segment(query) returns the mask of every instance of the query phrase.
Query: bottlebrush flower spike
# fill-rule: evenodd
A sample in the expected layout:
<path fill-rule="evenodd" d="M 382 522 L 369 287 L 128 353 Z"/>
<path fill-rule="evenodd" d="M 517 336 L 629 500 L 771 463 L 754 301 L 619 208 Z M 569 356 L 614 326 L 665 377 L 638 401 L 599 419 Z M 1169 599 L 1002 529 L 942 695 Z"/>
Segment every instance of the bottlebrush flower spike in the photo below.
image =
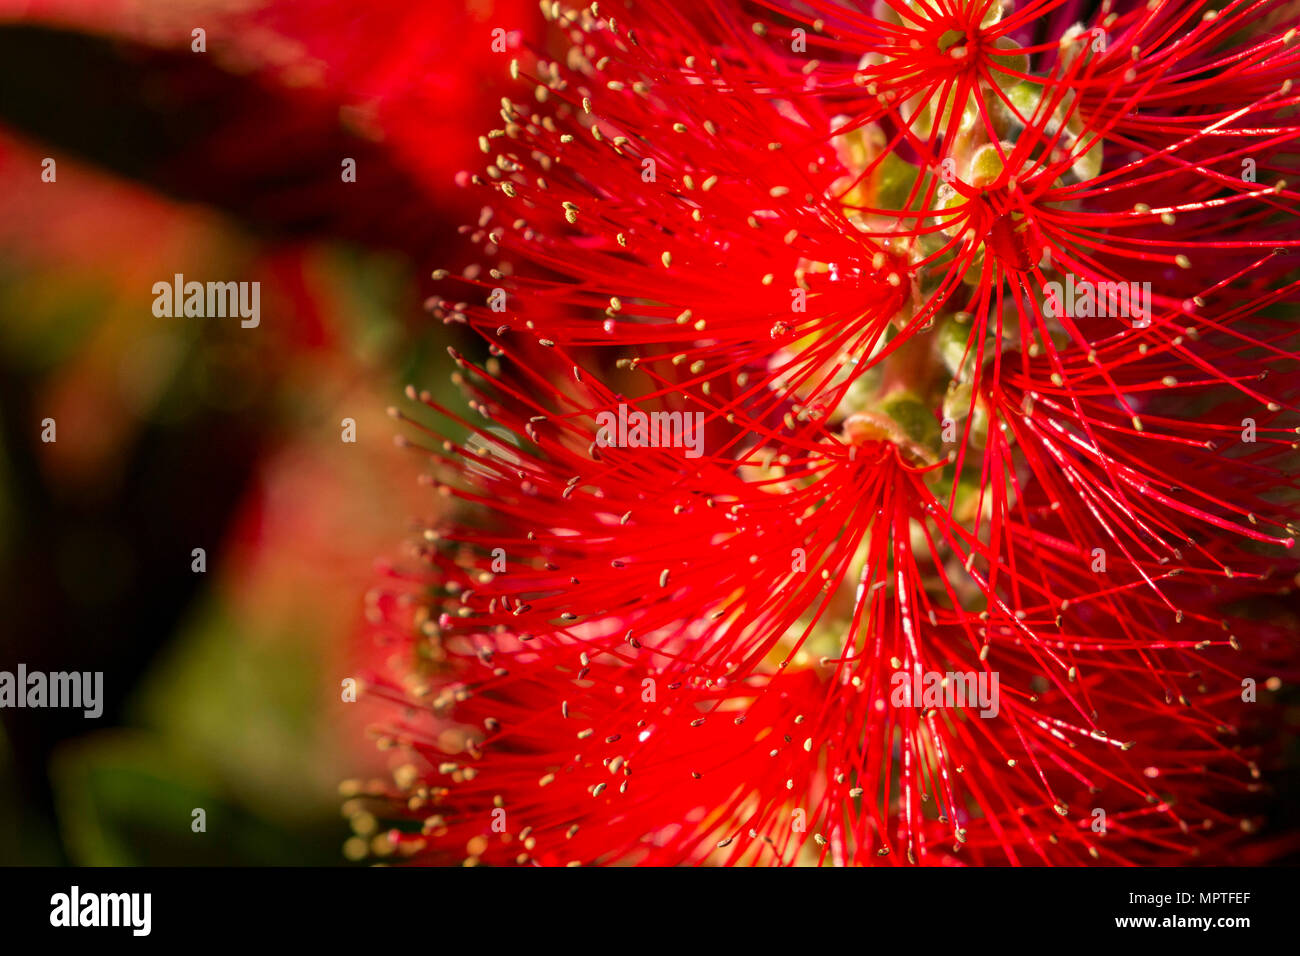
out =
<path fill-rule="evenodd" d="M 1293 672 L 1287 618 L 1260 612 L 1293 586 L 1296 490 L 1295 194 L 1281 177 L 1294 174 L 1296 44 L 1282 4 L 1106 3 L 1085 19 L 1078 3 L 879 3 L 870 14 L 826 2 L 766 5 L 758 23 L 727 1 L 683 11 L 649 0 L 626 7 L 542 8 L 572 45 L 564 64 L 536 56 L 511 63 L 533 101 L 503 103 L 503 126 L 481 140 L 490 165 L 463 181 L 485 197 L 476 232 L 489 264 L 466 272 L 433 312 L 484 335 L 488 360 L 455 356 L 475 422 L 412 390 L 445 424 L 397 411 L 435 463 L 431 483 L 463 504 L 371 596 L 370 619 L 394 658 L 371 688 L 407 710 L 380 734 L 405 755 L 391 783 L 349 784 L 349 810 L 364 835 L 379 817 L 400 822 L 368 848 L 440 863 L 1152 863 L 1232 859 L 1259 824 L 1250 802 L 1270 753 L 1256 683 L 1270 691 Z"/>

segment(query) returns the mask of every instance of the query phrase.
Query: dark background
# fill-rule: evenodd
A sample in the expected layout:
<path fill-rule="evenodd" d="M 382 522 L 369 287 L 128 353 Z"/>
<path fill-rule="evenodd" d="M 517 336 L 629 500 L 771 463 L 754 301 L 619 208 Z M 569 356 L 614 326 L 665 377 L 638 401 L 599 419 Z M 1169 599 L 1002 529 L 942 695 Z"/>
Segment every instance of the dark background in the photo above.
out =
<path fill-rule="evenodd" d="M 366 730 L 366 705 L 342 702 L 340 684 L 371 656 L 359 627 L 375 559 L 398 555 L 409 521 L 432 506 L 415 485 L 420 460 L 393 447 L 386 410 L 407 382 L 446 389 L 448 331 L 423 311 L 430 269 L 462 262 L 457 226 L 474 218 L 452 180 L 491 123 L 509 59 L 489 50 L 497 20 L 514 31 L 536 18 L 536 4 L 341 4 L 315 1 L 242 10 L 243 4 L 137 4 L 129 17 L 113 3 L 41 3 L 20 18 L 0 2 L 0 670 L 104 671 L 104 716 L 88 721 L 79 710 L 0 710 L 0 864 L 341 864 L 351 831 L 338 810 L 338 781 L 383 772 Z M 196 281 L 260 281 L 261 325 L 244 330 L 235 319 L 154 317 L 152 285 L 178 273 Z M 440 24 L 416 50 L 406 41 L 424 19 Z M 341 158 L 356 159 L 357 182 L 342 182 Z M 56 419 L 57 442 L 41 442 L 43 419 Z M 356 420 L 356 444 L 341 441 L 343 418 Z M 207 833 L 191 831 L 192 809 L 206 811 Z M 194 547 L 206 549 L 206 573 L 191 570 Z M 41 182 L 44 158 L 56 159 L 56 182 Z M 206 51 L 193 50 L 192 26 L 205 28 Z"/>

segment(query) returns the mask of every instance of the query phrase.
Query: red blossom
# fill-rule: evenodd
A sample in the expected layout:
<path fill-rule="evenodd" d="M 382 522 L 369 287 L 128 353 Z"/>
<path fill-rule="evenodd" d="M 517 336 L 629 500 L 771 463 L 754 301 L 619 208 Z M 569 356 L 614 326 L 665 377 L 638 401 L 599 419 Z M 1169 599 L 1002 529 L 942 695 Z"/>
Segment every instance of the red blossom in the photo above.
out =
<path fill-rule="evenodd" d="M 1300 55 L 1281 3 L 1232 3 L 1210 16 L 1196 3 L 1104 4 L 1086 24 L 1053 26 L 1073 5 L 881 3 L 869 14 L 826 2 L 763 5 L 757 17 L 723 1 L 684 11 L 648 0 L 630 6 L 550 12 L 571 50 L 563 63 L 532 53 L 510 68 L 533 92 L 504 103 L 502 127 L 483 138 L 487 170 L 464 179 L 486 204 L 475 232 L 486 263 L 452 279 L 434 314 L 478 329 L 491 348 L 487 362 L 455 355 L 470 417 L 411 392 L 438 415 L 398 412 L 435 464 L 431 484 L 463 505 L 456 521 L 426 530 L 417 557 L 372 594 L 371 619 L 394 658 L 372 689 L 407 710 L 381 734 L 405 755 L 392 783 L 353 784 L 353 813 L 411 820 L 376 840 L 374 850 L 445 863 L 1157 863 L 1254 858 L 1252 797 L 1269 754 L 1264 709 L 1248 691 L 1290 676 L 1290 618 L 1263 612 L 1292 586 L 1296 504 L 1295 196 L 1296 103 L 1286 78 Z M 609 438 L 613 411 L 679 425 L 698 415 L 704 445 Z M 1111 294 L 1066 304 L 1064 288 L 1150 282 L 1150 309 Z M 995 687 L 996 702 L 942 697 L 967 678 Z M 898 697 L 899 677 L 918 688 L 936 674 L 935 700 Z"/>

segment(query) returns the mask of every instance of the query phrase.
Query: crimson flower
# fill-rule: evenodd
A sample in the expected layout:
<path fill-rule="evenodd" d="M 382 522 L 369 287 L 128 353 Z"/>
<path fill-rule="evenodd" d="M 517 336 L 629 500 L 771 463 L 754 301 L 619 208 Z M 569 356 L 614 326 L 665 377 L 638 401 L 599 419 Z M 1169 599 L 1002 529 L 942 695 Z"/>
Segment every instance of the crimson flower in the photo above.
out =
<path fill-rule="evenodd" d="M 480 140 L 488 165 L 462 179 L 484 205 L 470 230 L 484 263 L 446 281 L 434 314 L 482 334 L 485 356 L 454 354 L 468 414 L 413 390 L 407 442 L 434 462 L 430 485 L 460 503 L 370 595 L 370 620 L 390 656 L 369 689 L 398 708 L 379 736 L 400 755 L 392 782 L 348 783 L 348 811 L 371 852 L 438 863 L 989 864 L 1165 863 L 1254 859 L 1279 849 L 1252 802 L 1270 752 L 1268 699 L 1289 671 L 1293 621 L 1277 609 L 1295 576 L 1297 371 L 1294 166 L 1298 128 L 1294 10 L 1276 2 L 1028 2 L 888 0 L 866 11 L 831 1 L 676 4 L 644 0 L 579 9 L 543 4 L 565 56 L 548 59 L 544 42 L 508 63 L 523 92 L 503 102 L 502 124 Z"/>

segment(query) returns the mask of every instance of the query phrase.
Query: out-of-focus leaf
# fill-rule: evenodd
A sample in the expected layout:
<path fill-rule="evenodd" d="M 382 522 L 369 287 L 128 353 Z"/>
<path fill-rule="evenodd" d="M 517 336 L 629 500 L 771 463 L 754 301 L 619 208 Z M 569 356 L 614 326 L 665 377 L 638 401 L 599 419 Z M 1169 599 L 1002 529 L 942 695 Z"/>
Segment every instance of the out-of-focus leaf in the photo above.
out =
<path fill-rule="evenodd" d="M 172 745 L 202 756 L 203 764 L 221 775 L 226 786 L 244 802 L 262 808 L 266 815 L 284 825 L 306 816 L 337 813 L 336 787 L 344 771 L 330 759 L 337 747 L 320 720 L 323 686 L 318 656 L 311 654 L 312 634 L 295 635 L 251 633 L 216 602 L 206 602 L 196 622 L 145 679 L 135 708 L 139 719 Z"/>
<path fill-rule="evenodd" d="M 73 864 L 94 866 L 169 865 L 277 865 L 336 863 L 329 851 L 342 835 L 321 833 L 320 829 L 295 831 L 263 820 L 235 801 L 190 758 L 177 753 L 152 735 L 136 731 L 108 731 L 65 745 L 54 758 L 52 769 L 60 826 Z M 205 812 L 204 832 L 193 830 L 196 808 Z"/>

